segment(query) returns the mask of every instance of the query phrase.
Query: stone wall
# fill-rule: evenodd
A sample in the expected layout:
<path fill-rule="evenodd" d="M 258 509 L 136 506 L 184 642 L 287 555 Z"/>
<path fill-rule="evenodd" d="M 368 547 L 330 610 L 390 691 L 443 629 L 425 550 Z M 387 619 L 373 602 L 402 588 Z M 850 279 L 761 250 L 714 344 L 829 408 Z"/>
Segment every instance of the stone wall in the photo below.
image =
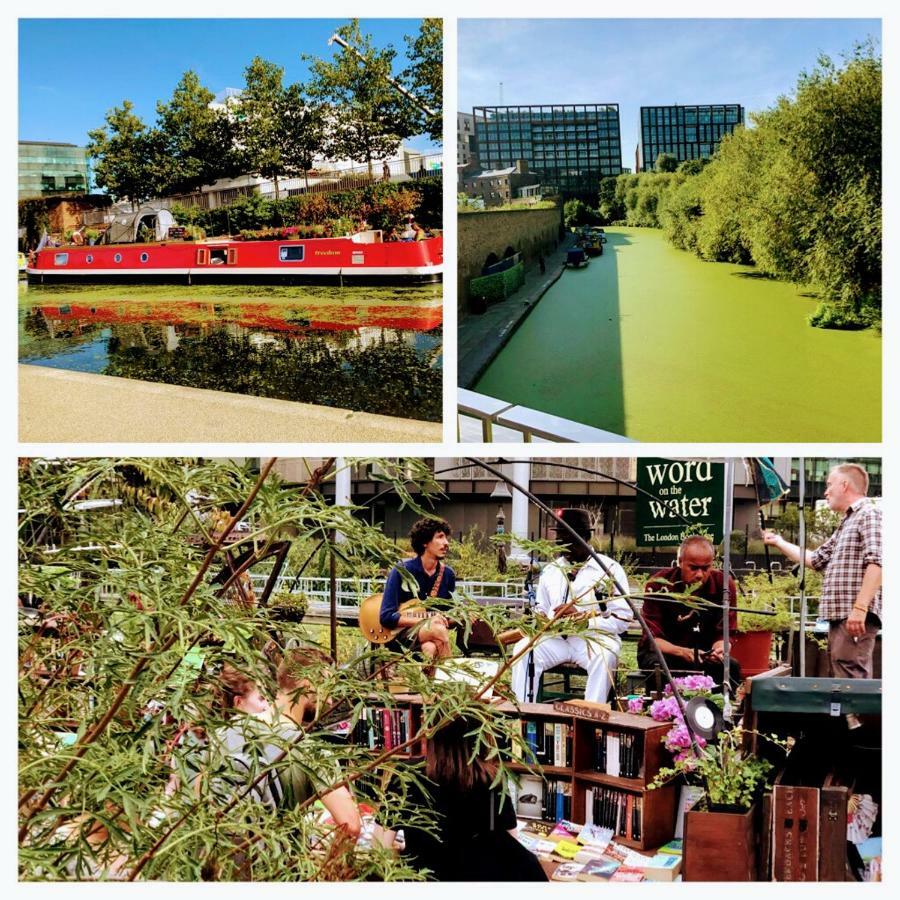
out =
<path fill-rule="evenodd" d="M 458 234 L 458 313 L 460 318 L 468 313 L 468 288 L 471 278 L 479 276 L 488 256 L 493 253 L 497 259 L 503 258 L 508 247 L 522 253 L 527 269 L 542 251 L 545 255 L 555 248 L 562 219 L 561 207 L 550 209 L 527 209 L 496 212 L 473 212 L 460 214 L 457 218 Z"/>

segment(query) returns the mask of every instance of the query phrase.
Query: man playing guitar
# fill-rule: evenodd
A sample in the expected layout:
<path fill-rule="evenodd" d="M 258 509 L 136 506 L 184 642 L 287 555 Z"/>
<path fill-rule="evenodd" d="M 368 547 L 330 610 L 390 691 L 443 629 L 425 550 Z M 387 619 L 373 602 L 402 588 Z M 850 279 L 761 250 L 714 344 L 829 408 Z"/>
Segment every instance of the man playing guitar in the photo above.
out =
<path fill-rule="evenodd" d="M 416 597 L 421 600 L 431 597 L 449 598 L 455 589 L 455 573 L 443 561 L 449 550 L 451 527 L 446 521 L 435 518 L 425 518 L 417 521 L 412 527 L 409 537 L 416 557 L 397 564 L 391 572 L 387 580 L 380 609 L 380 623 L 384 628 L 403 629 L 387 646 L 395 650 L 418 648 L 429 661 L 450 656 L 450 640 L 447 620 L 438 613 L 426 619 L 399 611 L 399 605 Z M 401 576 L 401 567 L 415 577 L 418 589 L 417 594 L 413 594 Z"/>

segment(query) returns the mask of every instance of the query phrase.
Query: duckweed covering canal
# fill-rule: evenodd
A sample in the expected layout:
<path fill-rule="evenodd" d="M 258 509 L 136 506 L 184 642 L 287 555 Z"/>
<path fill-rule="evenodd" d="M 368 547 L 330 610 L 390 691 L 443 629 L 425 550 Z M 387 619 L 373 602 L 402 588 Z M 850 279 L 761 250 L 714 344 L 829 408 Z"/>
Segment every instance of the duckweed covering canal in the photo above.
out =
<path fill-rule="evenodd" d="M 642 440 L 671 441 L 881 441 L 881 338 L 873 331 L 836 331 L 811 328 L 805 320 L 819 302 L 813 294 L 797 286 L 762 278 L 750 267 L 706 262 L 669 246 L 660 230 L 608 227 L 605 253 L 583 270 L 567 271 L 548 291 L 474 387 L 478 392 Z"/>
<path fill-rule="evenodd" d="M 396 288 L 270 287 L 21 287 L 19 300 L 19 360 L 23 363 L 288 400 L 429 421 L 441 420 L 441 285 Z"/>

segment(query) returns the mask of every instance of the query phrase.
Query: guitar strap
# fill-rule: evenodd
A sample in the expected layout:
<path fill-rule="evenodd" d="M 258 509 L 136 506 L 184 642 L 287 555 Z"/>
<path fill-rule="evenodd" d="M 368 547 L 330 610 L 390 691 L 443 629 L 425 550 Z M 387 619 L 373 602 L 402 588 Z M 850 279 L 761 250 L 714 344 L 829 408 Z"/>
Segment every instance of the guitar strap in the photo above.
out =
<path fill-rule="evenodd" d="M 434 583 L 429 595 L 429 599 L 435 599 L 442 584 L 445 568 L 438 560 L 438 571 L 436 574 Z"/>

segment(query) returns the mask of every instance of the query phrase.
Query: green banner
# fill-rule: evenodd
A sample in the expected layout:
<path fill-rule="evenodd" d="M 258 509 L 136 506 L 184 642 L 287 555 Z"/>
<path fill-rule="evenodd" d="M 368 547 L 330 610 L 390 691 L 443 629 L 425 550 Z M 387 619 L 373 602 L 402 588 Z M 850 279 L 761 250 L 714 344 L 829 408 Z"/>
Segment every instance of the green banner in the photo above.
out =
<path fill-rule="evenodd" d="M 637 485 L 639 489 L 636 499 L 637 545 L 642 546 L 671 546 L 680 544 L 682 531 L 689 525 L 702 524 L 715 543 L 721 542 L 723 535 L 724 503 L 724 463 L 715 463 L 705 460 L 689 460 L 685 461 L 657 458 L 637 458 Z"/>

